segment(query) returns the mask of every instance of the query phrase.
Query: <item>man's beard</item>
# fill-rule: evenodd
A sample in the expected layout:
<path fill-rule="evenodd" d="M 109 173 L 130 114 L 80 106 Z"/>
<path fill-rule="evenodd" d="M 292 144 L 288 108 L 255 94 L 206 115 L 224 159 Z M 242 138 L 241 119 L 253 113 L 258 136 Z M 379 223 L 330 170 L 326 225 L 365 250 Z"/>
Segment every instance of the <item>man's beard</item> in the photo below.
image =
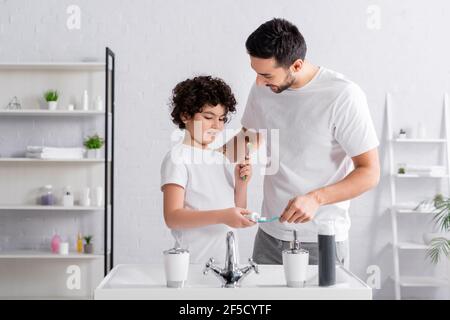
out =
<path fill-rule="evenodd" d="M 289 70 L 289 73 L 287 75 L 284 83 L 278 86 L 266 85 L 272 88 L 271 89 L 273 92 L 278 94 L 291 87 L 294 82 L 295 82 L 295 78 L 291 72 Z M 277 89 L 273 90 L 273 88 L 274 87 Z"/>

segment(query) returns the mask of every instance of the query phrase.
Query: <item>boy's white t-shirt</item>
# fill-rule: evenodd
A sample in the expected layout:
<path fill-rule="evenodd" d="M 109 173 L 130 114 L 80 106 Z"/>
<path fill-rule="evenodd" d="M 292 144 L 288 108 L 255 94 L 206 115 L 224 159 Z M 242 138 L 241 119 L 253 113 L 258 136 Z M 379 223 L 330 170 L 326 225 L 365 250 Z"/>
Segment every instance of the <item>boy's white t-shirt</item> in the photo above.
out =
<path fill-rule="evenodd" d="M 235 207 L 234 196 L 234 176 L 230 163 L 224 155 L 211 149 L 202 149 L 182 144 L 173 147 L 166 155 L 162 162 L 161 169 L 161 188 L 166 184 L 177 184 L 185 189 L 184 207 L 195 210 L 211 210 Z M 224 224 L 216 224 L 201 227 L 171 230 L 172 234 L 175 239 L 175 244 L 190 250 L 190 263 L 205 263 L 212 257 L 219 262 L 224 262 L 226 247 L 226 233 L 234 229 Z M 235 231 L 235 239 L 238 236 Z"/>
<path fill-rule="evenodd" d="M 272 92 L 269 87 L 253 85 L 251 89 L 241 123 L 246 129 L 267 129 L 267 152 L 269 161 L 264 182 L 264 195 L 261 213 L 265 216 L 280 216 L 291 199 L 296 196 L 303 195 L 311 191 L 340 181 L 354 168 L 351 158 L 377 147 L 379 143 L 371 118 L 365 94 L 359 86 L 347 79 L 341 74 L 321 66 L 313 79 L 303 87 L 296 89 L 288 89 L 278 94 Z M 345 241 L 348 237 L 348 231 L 351 224 L 348 212 L 350 201 L 345 201 L 320 207 L 311 222 L 297 224 L 277 221 L 260 225 L 261 229 L 275 238 L 287 241 L 293 240 L 292 230 L 298 230 L 299 240 L 305 242 L 317 242 L 317 227 L 320 220 L 335 220 L 336 241 Z M 271 129 L 278 129 L 279 139 L 276 138 L 276 132 L 271 133 Z M 274 170 L 278 164 L 278 170 Z"/>

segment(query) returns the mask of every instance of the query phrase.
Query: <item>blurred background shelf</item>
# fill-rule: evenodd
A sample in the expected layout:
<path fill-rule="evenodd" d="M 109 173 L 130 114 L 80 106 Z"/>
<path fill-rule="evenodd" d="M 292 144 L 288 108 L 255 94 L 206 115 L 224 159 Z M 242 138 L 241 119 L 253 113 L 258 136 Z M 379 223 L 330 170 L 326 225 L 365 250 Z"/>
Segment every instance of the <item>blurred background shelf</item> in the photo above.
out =
<path fill-rule="evenodd" d="M 15 250 L 11 251 L 0 251 L 0 259 L 104 259 L 104 254 L 87 254 L 83 253 L 71 252 L 67 255 L 63 255 L 42 250 Z"/>
<path fill-rule="evenodd" d="M 89 111 L 76 110 L 72 111 L 66 110 L 60 110 L 28 109 L 23 109 L 19 110 L 0 110 L 0 117 L 3 116 L 104 116 L 106 112 L 102 111 L 88 110 Z M 111 113 L 108 113 L 108 116 L 111 116 Z"/>

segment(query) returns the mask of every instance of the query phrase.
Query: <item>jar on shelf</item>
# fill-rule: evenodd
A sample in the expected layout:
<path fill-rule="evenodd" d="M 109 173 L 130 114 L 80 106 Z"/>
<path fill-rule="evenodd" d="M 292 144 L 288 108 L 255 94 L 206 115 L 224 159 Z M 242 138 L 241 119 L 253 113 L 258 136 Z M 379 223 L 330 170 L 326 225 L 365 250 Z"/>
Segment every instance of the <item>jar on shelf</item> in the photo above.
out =
<path fill-rule="evenodd" d="M 53 189 L 52 185 L 45 185 L 43 188 L 43 192 L 41 196 L 41 205 L 54 205 L 55 203 L 55 198 L 53 193 Z"/>

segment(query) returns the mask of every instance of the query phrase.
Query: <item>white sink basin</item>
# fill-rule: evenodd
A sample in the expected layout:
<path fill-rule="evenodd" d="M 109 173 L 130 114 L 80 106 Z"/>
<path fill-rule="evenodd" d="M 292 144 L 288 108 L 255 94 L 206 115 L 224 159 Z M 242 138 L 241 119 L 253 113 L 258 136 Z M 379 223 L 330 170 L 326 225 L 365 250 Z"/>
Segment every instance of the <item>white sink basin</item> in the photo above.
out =
<path fill-rule="evenodd" d="M 221 288 L 221 283 L 212 272 L 204 276 L 202 272 L 204 265 L 190 264 L 188 280 L 184 288 L 166 288 L 163 264 L 136 264 L 130 265 L 122 264 L 114 267 L 95 290 L 94 299 L 140 299 L 163 300 L 223 300 L 227 299 L 236 300 L 280 300 L 323 299 L 372 299 L 372 289 L 343 267 L 337 265 L 336 274 L 337 284 L 330 287 L 318 287 L 317 266 L 313 265 L 308 266 L 308 275 L 306 284 L 304 288 L 288 288 L 286 284 L 282 265 L 259 265 L 259 275 L 253 272 L 243 279 L 240 288 Z"/>

